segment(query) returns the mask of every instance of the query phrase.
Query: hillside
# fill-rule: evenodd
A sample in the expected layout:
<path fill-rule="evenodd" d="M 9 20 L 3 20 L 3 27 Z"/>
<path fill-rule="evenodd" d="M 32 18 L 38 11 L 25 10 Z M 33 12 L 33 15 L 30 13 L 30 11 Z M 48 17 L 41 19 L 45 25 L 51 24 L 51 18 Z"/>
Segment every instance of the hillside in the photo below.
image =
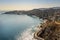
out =
<path fill-rule="evenodd" d="M 55 7 L 51 8 L 47 8 L 49 9 L 43 8 L 39 9 L 41 8 L 37 9 L 35 9 L 28 11 L 16 11 L 18 10 L 13 11 L 9 11 L 4 13 L 5 14 L 18 14 L 16 15 L 26 14 L 32 16 L 30 15 L 34 15 L 40 18 L 44 18 L 43 19 L 50 17 L 48 16 L 53 16 L 55 13 L 60 12 L 60 7 Z"/>

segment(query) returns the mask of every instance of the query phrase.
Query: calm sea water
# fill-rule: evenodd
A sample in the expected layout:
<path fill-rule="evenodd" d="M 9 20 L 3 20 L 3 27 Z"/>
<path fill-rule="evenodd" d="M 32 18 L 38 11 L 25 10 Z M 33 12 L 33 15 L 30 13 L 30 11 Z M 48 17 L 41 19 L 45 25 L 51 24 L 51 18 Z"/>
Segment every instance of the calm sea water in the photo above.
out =
<path fill-rule="evenodd" d="M 3 14 L 5 15 L 0 15 L 0 40 L 33 40 L 32 37 L 33 39 L 33 35 L 34 27 L 39 24 L 40 24 L 42 20 L 41 20 L 37 17 L 34 16 L 32 17 L 25 15 L 15 15 Z"/>

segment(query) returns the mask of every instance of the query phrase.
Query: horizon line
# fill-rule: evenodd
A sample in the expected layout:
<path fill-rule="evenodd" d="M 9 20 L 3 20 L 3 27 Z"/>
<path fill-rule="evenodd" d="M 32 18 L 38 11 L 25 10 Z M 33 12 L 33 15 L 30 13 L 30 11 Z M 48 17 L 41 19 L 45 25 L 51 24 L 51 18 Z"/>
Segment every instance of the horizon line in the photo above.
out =
<path fill-rule="evenodd" d="M 48 8 L 60 7 L 60 6 L 55 6 L 53 7 L 44 7 L 36 8 L 30 9 L 24 10 L 26 9 L 12 9 L 10 10 L 6 9 L 8 10 L 1 9 L 0 11 L 15 11 L 13 10 L 18 11 L 20 11 L 18 10 L 23 11 L 27 11 L 35 9 L 45 8 L 50 9 Z"/>

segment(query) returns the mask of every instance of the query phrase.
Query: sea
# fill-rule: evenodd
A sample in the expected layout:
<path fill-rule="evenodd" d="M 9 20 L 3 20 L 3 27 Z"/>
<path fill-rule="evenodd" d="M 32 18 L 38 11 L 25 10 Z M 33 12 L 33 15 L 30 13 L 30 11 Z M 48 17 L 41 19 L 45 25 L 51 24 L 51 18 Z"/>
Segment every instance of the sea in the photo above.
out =
<path fill-rule="evenodd" d="M 36 27 L 42 23 L 44 21 L 42 19 L 38 19 L 40 18 L 35 16 L 21 15 L 9 14 L 0 14 L 0 40 L 37 40 L 35 39 L 34 38 L 34 34 L 36 30 Z"/>

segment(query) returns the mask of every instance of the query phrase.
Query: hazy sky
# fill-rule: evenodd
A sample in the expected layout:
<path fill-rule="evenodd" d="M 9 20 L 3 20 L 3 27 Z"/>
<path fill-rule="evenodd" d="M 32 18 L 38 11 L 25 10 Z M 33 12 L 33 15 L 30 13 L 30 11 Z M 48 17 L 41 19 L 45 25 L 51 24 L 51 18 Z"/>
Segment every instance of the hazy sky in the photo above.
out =
<path fill-rule="evenodd" d="M 60 0 L 0 0 L 0 10 L 30 10 L 36 8 L 43 8 L 56 7 L 56 6 L 60 7 Z"/>

